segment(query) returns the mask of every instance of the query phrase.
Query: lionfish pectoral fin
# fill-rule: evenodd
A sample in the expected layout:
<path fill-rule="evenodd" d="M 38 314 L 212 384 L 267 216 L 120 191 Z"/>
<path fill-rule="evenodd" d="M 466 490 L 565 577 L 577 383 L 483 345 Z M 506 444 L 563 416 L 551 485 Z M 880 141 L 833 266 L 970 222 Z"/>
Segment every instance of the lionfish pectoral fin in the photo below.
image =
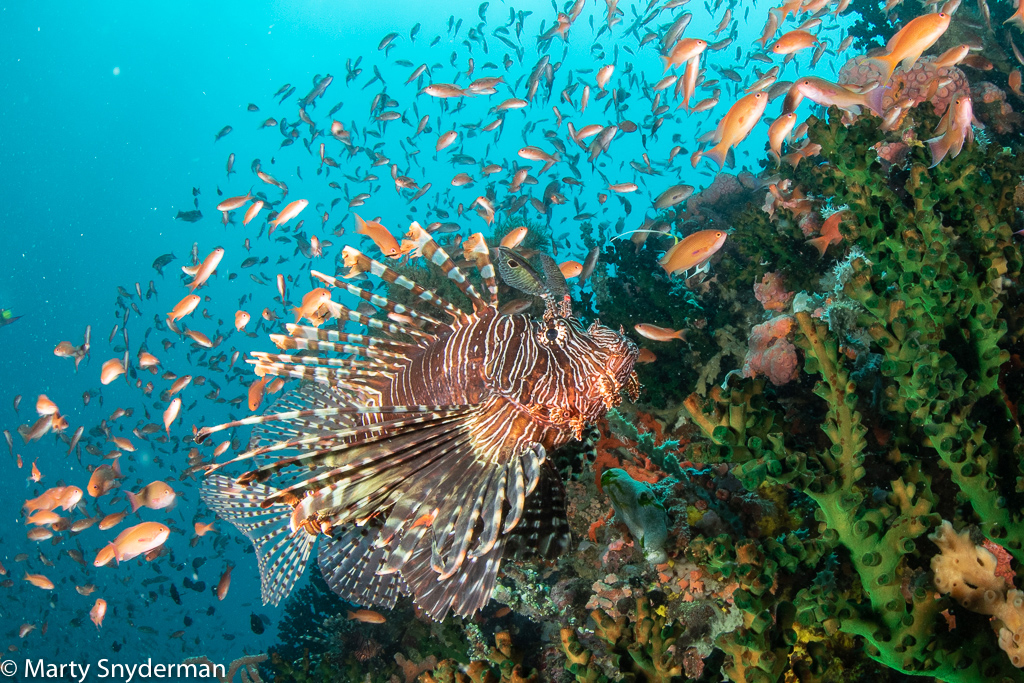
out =
<path fill-rule="evenodd" d="M 407 528 L 386 564 L 388 568 L 398 568 L 417 604 L 436 620 L 441 620 L 450 610 L 465 617 L 482 608 L 489 601 L 505 550 L 505 545 L 526 519 L 527 499 L 539 484 L 546 460 L 546 451 L 539 443 L 530 443 L 519 453 L 502 460 L 483 457 L 471 448 L 452 449 L 446 458 L 420 473 L 425 481 L 433 480 L 434 486 L 414 492 L 416 498 L 426 495 L 437 496 L 443 492 L 443 499 L 438 502 L 439 510 L 429 530 L 423 527 Z M 539 524 L 531 519 L 531 530 L 538 534 Z M 556 503 L 556 507 L 564 511 L 564 503 Z"/>
<path fill-rule="evenodd" d="M 365 525 L 343 530 L 335 530 L 332 537 L 322 540 L 319 548 L 318 563 L 326 583 L 341 598 L 358 605 L 382 607 L 388 609 L 393 608 L 399 594 L 406 590 L 401 577 L 396 573 L 382 573 L 378 570 L 384 563 L 388 552 L 388 548 L 374 548 L 374 542 L 382 527 L 376 518 Z"/>
<path fill-rule="evenodd" d="M 261 592 L 264 604 L 276 605 L 288 596 L 305 569 L 315 537 L 300 528 L 293 533 L 290 526 L 292 507 L 287 505 L 261 506 L 265 500 L 276 493 L 276 489 L 260 484 L 240 485 L 229 477 L 215 475 L 206 477 L 200 491 L 201 498 L 218 516 L 233 525 L 253 543 L 257 557 L 261 581 Z"/>

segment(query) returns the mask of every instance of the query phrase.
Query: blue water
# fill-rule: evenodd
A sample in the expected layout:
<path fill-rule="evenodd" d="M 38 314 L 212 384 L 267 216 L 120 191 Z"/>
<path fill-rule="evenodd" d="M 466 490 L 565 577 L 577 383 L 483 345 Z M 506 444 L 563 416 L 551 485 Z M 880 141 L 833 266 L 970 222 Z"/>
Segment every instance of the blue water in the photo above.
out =
<path fill-rule="evenodd" d="M 131 293 L 154 282 L 158 299 L 121 298 L 143 313 L 128 312 L 127 332 L 132 360 L 143 342 L 168 371 L 205 377 L 221 386 L 221 398 L 244 396 L 246 387 L 198 364 L 202 355 L 173 334 L 152 328 L 186 292 L 180 272 L 196 242 L 200 259 L 220 245 L 227 254 L 189 327 L 227 338 L 208 354 L 268 349 L 265 323 L 258 339 L 230 333 L 241 296 L 255 322 L 264 306 L 284 315 L 273 281 L 278 272 L 290 278 L 288 298 L 295 303 L 309 287 L 304 258 L 289 244 L 256 239 L 260 222 L 222 226 L 215 204 L 253 188 L 276 200 L 281 195 L 249 172 L 252 159 L 291 188 L 287 199 L 309 198 L 303 231 L 334 243 L 312 267 L 331 273 L 342 244 L 370 246 L 355 235 L 343 200 L 322 229 L 317 203 L 365 191 L 373 196 L 358 211 L 402 234 L 411 219 L 430 222 L 429 210 L 443 205 L 468 233 L 487 229 L 475 212 L 455 217 L 457 204 L 470 205 L 485 185 L 451 188 L 450 178 L 463 170 L 479 178 L 479 165 L 454 168 L 446 162 L 455 147 L 433 154 L 437 134 L 457 124 L 492 122 L 488 109 L 508 96 L 525 96 L 526 78 L 538 60 L 536 37 L 555 17 L 551 2 L 517 2 L 514 9 L 529 11 L 522 38 L 526 56 L 506 73 L 501 58 L 511 51 L 490 34 L 508 21 L 510 4 L 491 1 L 486 13 L 489 54 L 463 43 L 469 28 L 479 23 L 478 2 L 249 2 L 216 3 L 20 2 L 0 8 L 0 178 L 6 214 L 0 229 L 0 305 L 24 317 L 0 332 L 0 425 L 11 432 L 23 469 L 1 444 L 0 560 L 15 585 L 0 589 L 0 643 L 12 658 L 47 657 L 60 661 L 177 661 L 202 653 L 224 663 L 244 653 L 262 652 L 275 641 L 280 608 L 261 606 L 255 558 L 228 523 L 190 547 L 193 522 L 214 520 L 199 504 L 196 481 L 179 482 L 194 423 L 208 426 L 249 412 L 204 398 L 213 386 L 191 386 L 182 393 L 187 408 L 167 444 L 139 439 L 130 430 L 145 423 L 162 424 L 158 393 L 171 384 L 143 371 L 137 377 L 158 387 L 149 399 L 123 377 L 101 388 L 98 371 L 123 341 L 123 308 L 117 308 L 118 285 Z M 73 429 L 84 424 L 88 440 L 106 453 L 115 446 L 87 433 L 121 407 L 135 412 L 111 424 L 114 434 L 131 439 L 139 450 L 122 457 L 128 491 L 160 478 L 175 486 L 180 498 L 174 510 L 143 510 L 109 532 L 92 529 L 54 544 L 26 540 L 20 504 L 49 486 L 65 483 L 85 487 L 97 456 L 66 457 L 67 446 L 50 436 L 24 445 L 15 428 L 35 420 L 34 403 L 40 393 L 55 401 Z M 630 87 L 626 118 L 650 126 L 650 102 L 625 75 L 629 63 L 638 79 L 651 85 L 663 75 L 654 42 L 642 48 L 622 31 L 635 20 L 630 7 L 611 35 L 593 36 L 605 22 L 606 8 L 590 2 L 570 32 L 567 50 L 557 38 L 550 48 L 552 62 L 562 61 L 549 102 L 544 87 L 530 108 L 509 112 L 501 135 L 462 133 L 462 153 L 509 168 L 525 143 L 551 150 L 542 132 L 554 128 L 553 104 L 577 126 L 614 121 L 594 92 L 585 116 L 558 98 L 569 70 L 596 69 L 619 56 L 611 87 Z M 712 129 L 733 100 L 734 85 L 725 81 L 722 101 L 711 114 L 679 115 L 643 146 L 640 132 L 618 138 L 595 170 L 582 158 L 583 189 L 553 211 L 553 231 L 573 245 L 559 257 L 582 259 L 572 198 L 607 225 L 640 228 L 648 198 L 677 183 L 708 186 L 715 166 L 706 160 L 694 171 L 684 153 L 660 176 L 637 175 L 626 164 L 646 151 L 657 168 L 676 143 L 693 152 L 696 137 Z M 328 153 L 342 164 L 327 177 L 315 174 L 320 161 L 299 142 L 283 150 L 277 128 L 257 129 L 266 117 L 297 119 L 296 100 L 310 90 L 315 75 L 335 76 L 324 97 L 309 112 L 319 127 L 331 127 L 326 113 L 343 101 L 335 118 L 357 132 L 358 145 L 380 148 L 403 173 L 434 186 L 415 206 L 397 196 L 386 165 L 372 169 L 365 153 L 349 160 L 338 143 L 327 137 Z M 452 82 L 471 57 L 476 61 L 473 77 L 504 75 L 498 95 L 469 98 L 454 116 L 405 81 L 412 70 L 394 61 L 435 64 L 434 82 Z M 167 554 L 150 564 L 137 559 L 118 566 L 91 567 L 95 553 L 125 525 L 157 520 L 172 527 Z M 760 33 L 762 8 L 747 22 L 740 16 L 738 39 L 709 62 L 742 71 L 745 85 L 770 66 L 735 58 Z M 381 126 L 370 117 L 370 101 L 383 90 L 379 82 L 364 89 L 376 64 L 406 120 Z M 52 355 L 59 341 L 80 344 L 86 325 L 92 328 L 92 353 L 76 374 L 72 361 Z M 737 152 L 737 168 L 759 169 L 767 129 L 763 123 Z M 639 182 L 631 216 L 614 196 L 600 206 L 596 195 L 610 182 Z M 705 36 L 719 23 L 724 7 L 711 14 L 696 2 L 686 37 Z M 431 114 L 431 131 L 418 138 L 418 165 L 409 162 L 402 148 L 422 114 Z M 222 602 L 210 593 L 228 561 L 236 565 L 229 594 Z M 118 511 L 127 505 L 87 496 L 85 516 Z M 96 629 L 86 615 L 97 596 L 110 603 L 103 629 Z M 47 574 L 58 586 L 44 592 L 21 580 L 25 571 Z M 198 224 L 173 219 L 178 212 L 193 210 L 193 187 L 204 217 Z M 361 57 L 362 75 L 346 86 L 345 59 Z M 267 616 L 272 624 L 260 637 L 249 629 L 251 612 Z M 160 277 L 150 264 L 166 252 L 177 256 Z M 392 30 L 401 34 L 386 57 L 376 46 Z M 382 181 L 357 186 L 342 175 L 362 176 L 372 170 Z M 297 90 L 282 106 L 272 96 L 287 82 Z M 240 270 L 246 256 L 270 257 L 266 266 Z M 64 551 L 80 546 L 88 567 L 77 565 Z M 837 59 L 825 57 L 817 72 L 834 76 Z M 202 594 L 181 587 L 185 577 L 207 584 Z M 456 38 L 447 29 L 450 14 L 465 21 Z M 34 460 L 45 477 L 39 485 L 27 479 Z M 72 586 L 93 583 L 97 593 L 82 598 Z M 225 162 L 233 151 L 237 174 L 225 177 Z M 183 599 L 180 607 L 166 593 L 173 581 Z M 330 179 L 349 186 L 348 195 L 326 187 Z M 227 124 L 234 131 L 216 143 L 213 136 Z M 269 284 L 257 286 L 248 274 L 263 273 Z M 17 636 L 22 623 L 37 627 L 23 639 Z M 408 32 L 418 22 L 422 26 L 414 44 Z M 765 114 L 774 118 L 782 102 L 778 99 Z M 18 414 L 11 405 L 16 395 L 24 397 Z M 797 58 L 803 74 L 810 52 Z M 551 172 L 570 176 L 565 163 Z M 350 234 L 331 235 L 339 224 Z M 159 575 L 170 580 L 143 585 Z M 177 345 L 165 352 L 163 338 Z M 56 566 L 44 566 L 40 551 Z"/>

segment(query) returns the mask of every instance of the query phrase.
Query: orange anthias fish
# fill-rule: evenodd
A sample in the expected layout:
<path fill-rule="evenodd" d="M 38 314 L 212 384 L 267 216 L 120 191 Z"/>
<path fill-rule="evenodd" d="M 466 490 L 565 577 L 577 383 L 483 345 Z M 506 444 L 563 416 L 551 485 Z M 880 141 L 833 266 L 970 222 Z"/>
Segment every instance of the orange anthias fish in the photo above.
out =
<path fill-rule="evenodd" d="M 669 275 L 705 265 L 716 252 L 720 250 L 726 239 L 727 235 L 724 231 L 712 230 L 704 230 L 693 233 L 677 243 L 663 255 L 659 262 Z"/>
<path fill-rule="evenodd" d="M 567 279 L 578 277 L 583 272 L 583 264 L 577 261 L 572 260 L 566 261 L 559 264 L 559 269 L 563 276 Z"/>
<path fill-rule="evenodd" d="M 789 32 L 781 36 L 767 49 L 771 52 L 778 55 L 788 55 L 811 47 L 819 42 L 815 36 L 807 31 L 797 29 Z"/>
<path fill-rule="evenodd" d="M 32 574 L 26 573 L 22 579 L 29 582 L 33 585 L 44 590 L 51 590 L 55 587 L 52 581 L 42 574 Z"/>
<path fill-rule="evenodd" d="M 717 144 L 708 152 L 697 152 L 693 157 L 693 166 L 697 163 L 702 156 L 709 157 L 718 164 L 720 168 L 724 168 L 727 154 L 729 150 L 747 137 L 762 115 L 768 102 L 768 94 L 763 91 L 746 95 L 735 103 L 721 120 L 715 133 L 714 140 Z"/>
<path fill-rule="evenodd" d="M 194 277 L 188 285 L 190 293 L 207 282 L 209 278 L 214 272 L 224 256 L 224 249 L 219 247 L 213 250 L 204 260 L 202 263 L 196 266 L 186 266 L 182 268 L 183 272 Z"/>
<path fill-rule="evenodd" d="M 173 322 L 192 314 L 202 299 L 199 295 L 191 294 L 184 297 L 173 309 L 168 315 L 168 319 Z"/>
<path fill-rule="evenodd" d="M 680 40 L 676 43 L 668 54 L 661 57 L 665 65 L 664 71 L 666 72 L 671 68 L 679 66 L 698 56 L 704 51 L 707 46 L 707 42 L 700 39 L 689 39 L 685 38 Z"/>
<path fill-rule="evenodd" d="M 513 249 L 517 248 L 525 239 L 528 234 L 528 228 L 524 226 L 520 226 L 512 229 L 502 238 L 500 242 L 501 246 Z"/>
<path fill-rule="evenodd" d="M 194 525 L 195 533 L 197 537 L 201 537 L 208 533 L 212 532 L 216 533 L 216 530 L 214 528 L 215 522 L 204 524 L 197 522 Z"/>
<path fill-rule="evenodd" d="M 128 512 L 127 510 L 121 512 L 108 514 L 99 521 L 98 528 L 101 530 L 107 530 L 116 526 L 121 523 Z"/>
<path fill-rule="evenodd" d="M 141 507 L 145 507 L 156 510 L 166 508 L 172 505 L 176 498 L 175 491 L 163 481 L 155 481 L 144 487 L 139 493 L 125 492 L 132 507 L 132 512 L 136 512 Z"/>
<path fill-rule="evenodd" d="M 305 199 L 301 199 L 289 203 L 285 208 L 280 211 L 274 220 L 270 222 L 271 227 L 276 228 L 294 218 L 303 210 L 308 206 L 309 201 Z"/>
<path fill-rule="evenodd" d="M 246 195 L 232 197 L 222 201 L 217 205 L 216 210 L 223 212 L 236 210 L 253 198 L 251 192 Z"/>
<path fill-rule="evenodd" d="M 163 421 L 166 431 L 169 437 L 169 431 L 170 427 L 178 417 L 181 407 L 182 402 L 180 397 L 175 397 L 169 403 L 163 414 Z"/>
<path fill-rule="evenodd" d="M 398 242 L 392 234 L 381 224 L 375 221 L 365 221 L 357 214 L 352 214 L 356 217 L 357 227 L 356 232 L 371 238 L 384 255 L 393 258 L 397 258 L 401 256 L 402 252 Z"/>
<path fill-rule="evenodd" d="M 794 111 L 783 115 L 778 118 L 770 125 L 768 133 L 769 147 L 777 162 L 782 158 L 781 147 L 786 138 L 790 135 L 796 123 L 797 117 Z"/>
<path fill-rule="evenodd" d="M 100 629 L 107 609 L 107 605 L 106 601 L 99 597 L 90 611 L 90 618 L 99 630 Z"/>
<path fill-rule="evenodd" d="M 251 383 L 248 389 L 248 406 L 251 411 L 255 411 L 263 401 L 266 383 L 270 380 L 270 376 L 266 376 Z"/>
<path fill-rule="evenodd" d="M 381 624 L 385 623 L 386 619 L 384 616 L 377 612 L 367 609 L 360 609 L 355 611 L 348 611 L 347 614 L 348 619 L 371 624 Z"/>
<path fill-rule="evenodd" d="M 215 591 L 218 599 L 222 601 L 226 596 L 230 586 L 232 568 L 233 570 L 233 565 L 229 563 L 218 583 Z"/>
<path fill-rule="evenodd" d="M 942 12 L 918 16 L 909 22 L 888 41 L 885 54 L 872 58 L 879 63 L 884 75 L 881 86 L 888 82 L 900 61 L 905 69 L 911 68 L 923 52 L 930 48 L 948 29 L 950 22 L 950 15 Z"/>
<path fill-rule="evenodd" d="M 99 551 L 94 562 L 94 566 L 103 566 L 107 564 L 113 559 L 119 563 L 133 558 L 141 554 L 146 553 L 161 546 L 168 538 L 170 531 L 167 526 L 154 522 L 143 522 L 121 532 L 114 541 Z"/>
<path fill-rule="evenodd" d="M 121 360 L 115 358 L 109 360 L 104 363 L 101 369 L 101 376 L 100 380 L 102 385 L 107 385 L 114 381 L 119 376 L 126 372 Z"/>
<path fill-rule="evenodd" d="M 973 107 L 971 98 L 965 95 L 956 98 L 941 119 L 935 132 L 938 136 L 927 141 L 932 155 L 932 167 L 936 166 L 948 155 L 955 157 L 959 154 L 965 142 L 973 142 L 974 135 L 972 126 L 973 114 Z"/>
<path fill-rule="evenodd" d="M 38 511 L 51 511 L 59 507 L 65 510 L 69 510 L 81 500 L 83 493 L 81 489 L 76 486 L 59 486 L 49 489 L 36 498 L 28 500 L 24 503 L 23 508 L 26 513 Z"/>
<path fill-rule="evenodd" d="M 327 302 L 331 300 L 331 295 L 330 291 L 324 288 L 316 288 L 305 295 L 300 306 L 292 309 L 295 315 L 295 322 L 297 323 L 304 317 L 308 319 L 314 327 L 318 327 L 326 320 L 326 315 L 322 317 L 316 314 Z"/>
<path fill-rule="evenodd" d="M 235 315 L 235 328 L 239 331 L 243 331 L 250 320 L 250 314 L 242 310 L 238 310 Z"/>
<path fill-rule="evenodd" d="M 100 465 L 94 469 L 90 478 L 87 488 L 88 493 L 93 497 L 101 497 L 118 485 L 117 479 L 125 478 L 120 469 L 119 462 L 116 458 L 112 465 Z"/>
<path fill-rule="evenodd" d="M 677 340 L 685 341 L 686 330 L 674 330 L 644 323 L 635 325 L 634 328 L 642 337 L 656 341 L 666 341 Z"/>
<path fill-rule="evenodd" d="M 854 115 L 860 114 L 862 108 L 868 109 L 877 116 L 882 117 L 884 113 L 882 107 L 885 88 L 877 87 L 865 94 L 855 92 L 841 85 L 833 83 L 821 78 L 809 76 L 799 78 L 792 87 L 802 95 L 818 104 L 828 107 L 833 105 Z"/>
<path fill-rule="evenodd" d="M 843 237 L 839 230 L 840 223 L 842 222 L 845 210 L 840 210 L 831 214 L 824 222 L 820 230 L 820 236 L 816 238 L 810 239 L 807 243 L 813 246 L 819 251 L 819 255 L 823 257 L 828 247 L 842 242 Z"/>

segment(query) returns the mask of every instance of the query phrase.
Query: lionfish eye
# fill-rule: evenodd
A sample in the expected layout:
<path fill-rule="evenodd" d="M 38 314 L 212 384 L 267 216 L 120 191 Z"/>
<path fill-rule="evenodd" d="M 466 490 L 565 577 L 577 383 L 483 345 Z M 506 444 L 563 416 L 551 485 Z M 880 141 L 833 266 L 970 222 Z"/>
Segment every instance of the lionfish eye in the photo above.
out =
<path fill-rule="evenodd" d="M 548 328 L 545 334 L 548 341 L 554 342 L 558 337 L 558 331 L 554 328 Z"/>
<path fill-rule="evenodd" d="M 508 266 L 512 268 L 517 268 L 520 266 L 519 262 L 511 258 L 508 262 Z"/>

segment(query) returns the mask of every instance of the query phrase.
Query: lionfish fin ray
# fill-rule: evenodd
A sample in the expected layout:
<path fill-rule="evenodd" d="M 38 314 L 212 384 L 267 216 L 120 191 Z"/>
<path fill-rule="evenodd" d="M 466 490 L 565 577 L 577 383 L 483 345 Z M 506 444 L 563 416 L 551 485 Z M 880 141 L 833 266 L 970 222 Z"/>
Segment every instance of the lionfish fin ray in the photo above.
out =
<path fill-rule="evenodd" d="M 379 309 L 398 314 L 408 316 L 414 320 L 423 322 L 438 328 L 450 330 L 450 326 L 432 317 L 419 312 L 412 308 L 344 281 L 317 271 L 311 271 L 309 275 L 320 280 L 329 286 L 339 288 L 368 302 Z"/>
<path fill-rule="evenodd" d="M 406 588 L 399 574 L 378 574 L 377 569 L 384 561 L 388 549 L 374 548 L 373 543 L 380 531 L 380 526 L 372 519 L 366 524 L 341 531 L 335 530 L 330 538 L 322 539 L 318 554 L 318 563 L 327 584 L 340 597 L 355 604 L 392 609 L 395 605 L 398 595 Z"/>
<path fill-rule="evenodd" d="M 454 319 L 463 322 L 467 319 L 463 312 L 431 290 L 427 290 L 413 281 L 382 263 L 368 257 L 352 247 L 346 247 L 346 264 L 351 262 L 356 270 L 360 272 L 369 272 L 388 283 L 405 288 L 415 297 L 424 302 L 428 303 L 450 315 Z"/>

